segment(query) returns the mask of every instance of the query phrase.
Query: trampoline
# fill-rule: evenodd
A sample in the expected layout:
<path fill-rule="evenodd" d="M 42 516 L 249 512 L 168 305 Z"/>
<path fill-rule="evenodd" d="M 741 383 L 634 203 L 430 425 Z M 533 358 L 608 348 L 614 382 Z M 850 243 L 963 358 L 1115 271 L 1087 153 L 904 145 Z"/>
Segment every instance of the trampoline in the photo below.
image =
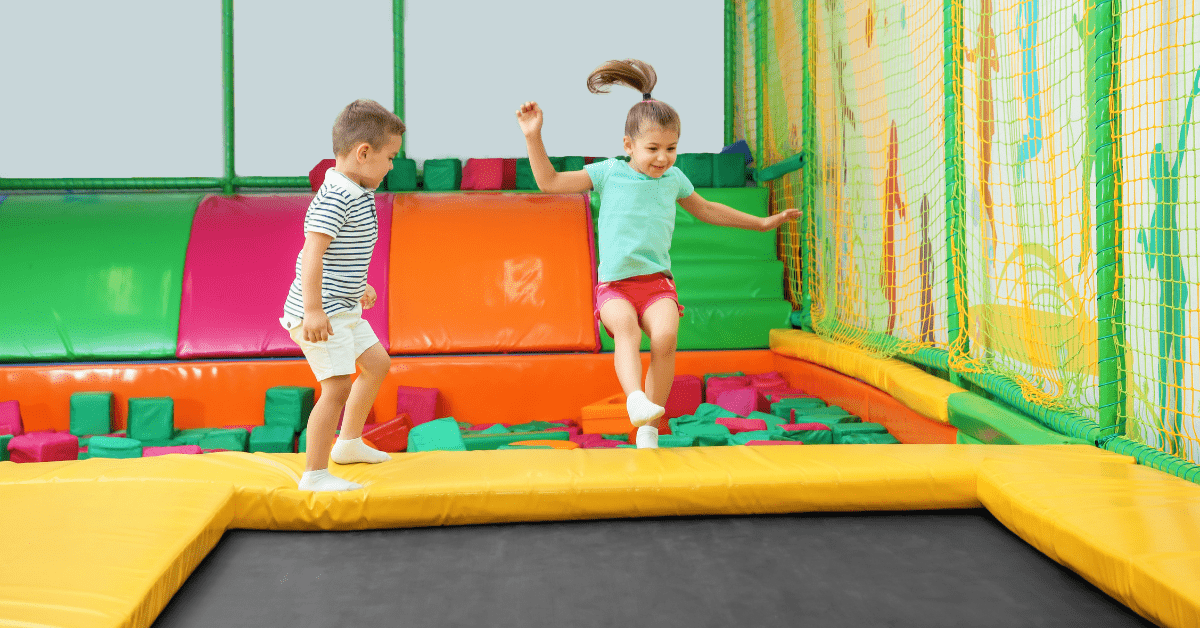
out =
<path fill-rule="evenodd" d="M 319 533 L 230 531 L 197 569 L 153 624 L 161 628 L 228 626 L 294 627 L 347 625 L 486 626 L 654 626 L 686 628 L 739 625 L 770 626 L 1148 626 L 1152 624 L 1023 542 L 983 509 L 958 511 L 636 519 Z"/>

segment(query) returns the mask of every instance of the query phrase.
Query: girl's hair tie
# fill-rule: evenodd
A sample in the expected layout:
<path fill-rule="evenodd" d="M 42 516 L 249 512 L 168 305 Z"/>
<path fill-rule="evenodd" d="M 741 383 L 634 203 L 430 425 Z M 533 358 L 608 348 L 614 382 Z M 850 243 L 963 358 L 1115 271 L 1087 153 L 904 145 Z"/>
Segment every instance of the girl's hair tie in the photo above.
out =
<path fill-rule="evenodd" d="M 647 101 L 652 100 L 651 93 L 642 93 L 643 99 L 645 101 Z"/>

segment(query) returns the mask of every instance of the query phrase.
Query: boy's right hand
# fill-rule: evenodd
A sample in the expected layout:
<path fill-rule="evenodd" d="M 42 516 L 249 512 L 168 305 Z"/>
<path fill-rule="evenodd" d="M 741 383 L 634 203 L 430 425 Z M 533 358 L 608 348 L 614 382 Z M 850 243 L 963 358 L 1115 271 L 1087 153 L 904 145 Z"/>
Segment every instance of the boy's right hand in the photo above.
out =
<path fill-rule="evenodd" d="M 304 336 L 303 336 L 306 341 L 314 343 L 326 341 L 328 337 L 334 335 L 331 325 L 327 316 L 323 310 L 316 310 L 311 312 L 306 312 L 303 320 Z"/>
<path fill-rule="evenodd" d="M 525 102 L 516 112 L 519 125 L 524 135 L 529 136 L 538 134 L 541 130 L 543 121 L 543 114 L 536 102 Z"/>

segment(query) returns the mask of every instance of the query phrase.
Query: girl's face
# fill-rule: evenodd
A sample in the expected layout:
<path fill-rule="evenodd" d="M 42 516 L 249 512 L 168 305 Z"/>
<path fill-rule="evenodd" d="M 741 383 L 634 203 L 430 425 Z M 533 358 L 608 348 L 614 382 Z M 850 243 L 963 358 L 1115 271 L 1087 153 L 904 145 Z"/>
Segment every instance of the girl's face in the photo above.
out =
<path fill-rule="evenodd" d="M 676 153 L 679 133 L 661 128 L 653 128 L 642 132 L 637 138 L 624 137 L 624 146 L 627 153 L 630 157 L 630 165 L 637 171 L 653 178 L 661 177 L 676 161 Z"/>

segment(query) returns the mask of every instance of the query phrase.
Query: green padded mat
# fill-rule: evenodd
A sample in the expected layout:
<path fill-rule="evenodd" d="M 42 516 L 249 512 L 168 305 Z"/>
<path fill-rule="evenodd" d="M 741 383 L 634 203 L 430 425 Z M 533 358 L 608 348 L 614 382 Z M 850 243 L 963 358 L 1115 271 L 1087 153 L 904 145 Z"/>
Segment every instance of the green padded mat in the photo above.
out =
<path fill-rule="evenodd" d="M 961 392 L 950 395 L 947 400 L 950 424 L 959 429 L 959 434 L 968 436 L 974 441 L 986 444 L 1011 444 L 1032 445 L 1055 444 L 1088 444 L 1083 440 L 1059 434 L 1013 410 L 969 392 Z"/>
<path fill-rule="evenodd" d="M 673 264 L 673 273 L 678 294 L 685 306 L 695 301 L 765 299 L 784 300 L 784 262 L 777 260 L 737 260 L 703 261 L 697 260 Z"/>
<path fill-rule="evenodd" d="M 0 291 L 0 361 L 66 361 L 120 359 L 174 358 L 176 349 L 183 268 L 193 215 L 202 196 L 195 194 L 10 195 L 0 207 L 0 261 L 9 283 L 21 289 Z"/>

